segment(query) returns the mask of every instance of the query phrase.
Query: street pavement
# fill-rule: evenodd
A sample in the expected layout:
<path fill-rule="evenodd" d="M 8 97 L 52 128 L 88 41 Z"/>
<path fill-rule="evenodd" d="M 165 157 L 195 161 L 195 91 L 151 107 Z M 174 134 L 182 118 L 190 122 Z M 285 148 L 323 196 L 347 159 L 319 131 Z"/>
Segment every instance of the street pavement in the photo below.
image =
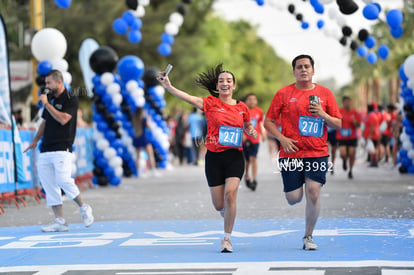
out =
<path fill-rule="evenodd" d="M 389 274 L 414 274 L 414 175 L 400 175 L 397 169 L 388 164 L 381 164 L 379 168 L 369 168 L 361 154 L 354 169 L 354 179 L 349 180 L 340 159 L 336 159 L 333 176 L 329 173 L 321 194 L 322 204 L 320 219 L 316 227 L 314 238 L 319 246 L 318 251 L 305 251 L 301 249 L 304 226 L 305 199 L 299 204 L 289 207 L 283 195 L 281 178 L 276 165 L 276 157 L 269 154 L 266 143 L 260 146 L 258 188 L 253 192 L 241 184 L 238 195 L 238 213 L 232 238 L 234 254 L 219 254 L 220 244 L 223 234 L 223 219 L 213 208 L 204 174 L 203 166 L 175 166 L 169 170 L 161 171 L 161 177 L 136 178 L 125 178 L 120 186 L 96 187 L 82 192 L 83 199 L 93 207 L 96 222 L 89 229 L 82 226 L 78 207 L 71 201 L 64 201 L 64 211 L 70 231 L 66 233 L 40 233 L 41 225 L 48 223 L 53 219 L 52 213 L 43 200 L 39 205 L 35 200 L 27 198 L 28 207 L 18 209 L 13 205 L 5 205 L 5 213 L 0 216 L 0 274 L 194 274 Z"/>

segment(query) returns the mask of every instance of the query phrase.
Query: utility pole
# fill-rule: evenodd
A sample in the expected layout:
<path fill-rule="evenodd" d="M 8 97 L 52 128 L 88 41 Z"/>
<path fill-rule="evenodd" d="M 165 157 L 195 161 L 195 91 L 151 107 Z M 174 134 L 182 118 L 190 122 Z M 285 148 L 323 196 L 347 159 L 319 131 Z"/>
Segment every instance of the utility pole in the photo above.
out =
<path fill-rule="evenodd" d="M 35 32 L 41 30 L 44 26 L 44 0 L 30 0 L 30 25 L 31 29 L 35 31 Z M 38 97 L 38 88 L 39 88 L 36 82 L 37 72 L 37 67 L 38 63 L 36 59 L 32 56 L 32 84 L 33 82 L 32 89 L 32 104 L 37 105 Z"/>

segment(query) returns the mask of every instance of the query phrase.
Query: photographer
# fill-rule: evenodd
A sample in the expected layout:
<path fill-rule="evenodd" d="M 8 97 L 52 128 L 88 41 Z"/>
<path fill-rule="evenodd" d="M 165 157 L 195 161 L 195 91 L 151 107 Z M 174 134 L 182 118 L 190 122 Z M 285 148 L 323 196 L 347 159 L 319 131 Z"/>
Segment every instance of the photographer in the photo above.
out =
<path fill-rule="evenodd" d="M 90 226 L 94 221 L 91 207 L 83 202 L 79 190 L 71 176 L 72 164 L 72 146 L 75 138 L 77 117 L 78 102 L 78 98 L 68 92 L 64 86 L 62 74 L 59 70 L 53 70 L 47 74 L 45 80 L 46 88 L 39 98 L 44 107 L 42 115 L 43 120 L 33 141 L 25 151 L 36 148 L 39 140 L 43 137 L 40 147 L 40 153 L 37 165 L 38 174 L 42 185 L 46 193 L 47 205 L 52 207 L 56 219 L 50 224 L 42 228 L 42 232 L 59 232 L 68 231 L 68 225 L 63 217 L 61 189 L 63 190 L 68 198 L 73 200 L 79 205 L 82 218 L 86 227 Z"/>

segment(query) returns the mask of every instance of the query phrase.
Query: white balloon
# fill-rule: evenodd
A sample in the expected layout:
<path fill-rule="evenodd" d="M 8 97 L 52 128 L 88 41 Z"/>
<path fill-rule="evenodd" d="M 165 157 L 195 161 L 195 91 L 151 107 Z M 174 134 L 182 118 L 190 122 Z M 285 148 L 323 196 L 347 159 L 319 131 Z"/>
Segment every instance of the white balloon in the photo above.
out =
<path fill-rule="evenodd" d="M 139 88 L 138 82 L 134 80 L 129 80 L 126 84 L 126 89 L 131 92 L 131 91 L 135 90 Z"/>
<path fill-rule="evenodd" d="M 116 167 L 115 170 L 115 175 L 118 177 L 122 177 L 123 173 L 123 168 L 121 167 Z"/>
<path fill-rule="evenodd" d="M 64 83 L 69 84 L 71 84 L 72 80 L 72 75 L 68 72 L 67 71 L 62 73 Z"/>
<path fill-rule="evenodd" d="M 139 97 L 143 97 L 145 93 L 143 89 L 142 88 L 138 88 L 135 93 L 137 93 L 135 94 Z"/>
<path fill-rule="evenodd" d="M 98 149 L 102 151 L 106 150 L 109 146 L 109 142 L 105 139 L 100 139 L 102 140 L 98 140 L 96 145 Z"/>
<path fill-rule="evenodd" d="M 328 11 L 328 15 L 330 19 L 335 19 L 339 14 L 339 13 L 335 7 L 331 7 Z"/>
<path fill-rule="evenodd" d="M 181 13 L 175 12 L 171 14 L 169 18 L 169 21 L 180 27 L 180 25 L 181 27 L 184 21 L 184 17 L 180 14 Z"/>
<path fill-rule="evenodd" d="M 411 144 L 410 140 L 405 140 L 407 141 L 403 142 L 402 147 L 406 150 L 408 151 L 412 149 L 413 147 L 412 142 Z"/>
<path fill-rule="evenodd" d="M 115 149 L 111 147 L 109 147 L 105 149 L 103 153 L 105 158 L 108 160 L 110 160 L 116 156 L 117 154 Z"/>
<path fill-rule="evenodd" d="M 408 151 L 408 156 L 410 159 L 414 159 L 414 149 L 412 149 Z"/>
<path fill-rule="evenodd" d="M 94 131 L 92 136 L 95 141 L 98 141 L 102 139 L 103 138 L 103 134 L 102 133 L 98 131 Z"/>
<path fill-rule="evenodd" d="M 114 82 L 110 84 L 107 87 L 107 92 L 110 94 L 115 94 L 119 93 L 121 89 L 119 84 Z"/>
<path fill-rule="evenodd" d="M 51 61 L 52 67 L 52 68 L 60 71 L 63 72 L 67 71 L 69 66 L 67 61 L 64 59 L 55 59 Z"/>
<path fill-rule="evenodd" d="M 334 1 L 332 0 L 320 0 L 318 1 L 322 4 L 329 4 Z"/>
<path fill-rule="evenodd" d="M 102 84 L 105 84 L 103 85 L 107 86 L 114 82 L 114 76 L 113 74 L 109 72 L 106 72 L 102 74 L 100 79 Z"/>
<path fill-rule="evenodd" d="M 123 98 L 121 94 L 120 93 L 116 93 L 112 95 L 112 99 L 114 103 L 118 106 L 120 106 L 123 100 Z"/>
<path fill-rule="evenodd" d="M 346 25 L 346 20 L 344 16 L 340 15 L 338 16 L 337 16 L 336 20 L 338 24 L 338 25 L 342 27 Z"/>
<path fill-rule="evenodd" d="M 137 97 L 139 98 L 135 98 L 136 105 L 139 107 L 143 107 L 145 103 L 145 98 L 143 97 Z"/>
<path fill-rule="evenodd" d="M 163 95 L 164 97 L 165 91 L 165 90 L 162 86 L 158 85 L 155 87 L 155 92 L 157 95 L 162 97 Z"/>
<path fill-rule="evenodd" d="M 403 68 L 405 75 L 410 79 L 414 79 L 414 54 L 413 54 L 406 58 L 406 59 L 404 63 Z"/>
<path fill-rule="evenodd" d="M 404 132 L 400 135 L 400 140 L 402 143 L 408 140 L 409 140 L 409 136 Z"/>
<path fill-rule="evenodd" d="M 410 78 L 407 82 L 407 86 L 412 90 L 414 90 L 414 78 Z"/>
<path fill-rule="evenodd" d="M 113 158 L 109 161 L 109 163 L 110 165 L 115 168 L 115 167 L 120 166 L 122 166 L 122 158 L 121 158 L 117 156 Z"/>
<path fill-rule="evenodd" d="M 146 5 L 147 7 L 150 3 L 150 0 L 139 0 L 139 4 L 145 7 Z"/>
<path fill-rule="evenodd" d="M 173 36 L 177 35 L 179 31 L 179 27 L 175 24 L 171 22 L 170 22 L 165 25 L 165 32 Z"/>
<path fill-rule="evenodd" d="M 139 17 L 140 18 L 145 16 L 145 10 L 144 6 L 140 5 L 139 4 L 135 12 L 136 17 Z"/>
<path fill-rule="evenodd" d="M 372 3 L 374 1 L 370 0 L 364 0 L 362 1 L 366 4 Z"/>
<path fill-rule="evenodd" d="M 36 33 L 33 37 L 31 44 L 31 50 L 34 57 L 39 61 L 61 59 L 65 56 L 67 48 L 67 43 L 65 38 L 63 34 L 58 30 L 54 28 L 44 28 Z"/>

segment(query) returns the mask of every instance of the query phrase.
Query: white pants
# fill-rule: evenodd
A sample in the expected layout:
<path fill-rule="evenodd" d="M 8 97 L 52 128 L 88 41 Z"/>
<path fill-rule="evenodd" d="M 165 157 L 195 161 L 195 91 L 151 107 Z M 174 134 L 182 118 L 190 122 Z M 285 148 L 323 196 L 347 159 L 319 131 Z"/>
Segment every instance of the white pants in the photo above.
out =
<path fill-rule="evenodd" d="M 72 165 L 72 153 L 64 151 L 57 151 L 51 152 L 40 153 L 38 160 L 38 166 L 37 164 L 39 178 L 43 188 L 45 190 L 47 205 L 51 206 L 62 205 L 62 200 L 61 189 L 63 189 L 67 197 L 72 200 L 77 197 L 80 193 L 79 189 L 76 185 L 73 178 L 71 177 Z"/>

